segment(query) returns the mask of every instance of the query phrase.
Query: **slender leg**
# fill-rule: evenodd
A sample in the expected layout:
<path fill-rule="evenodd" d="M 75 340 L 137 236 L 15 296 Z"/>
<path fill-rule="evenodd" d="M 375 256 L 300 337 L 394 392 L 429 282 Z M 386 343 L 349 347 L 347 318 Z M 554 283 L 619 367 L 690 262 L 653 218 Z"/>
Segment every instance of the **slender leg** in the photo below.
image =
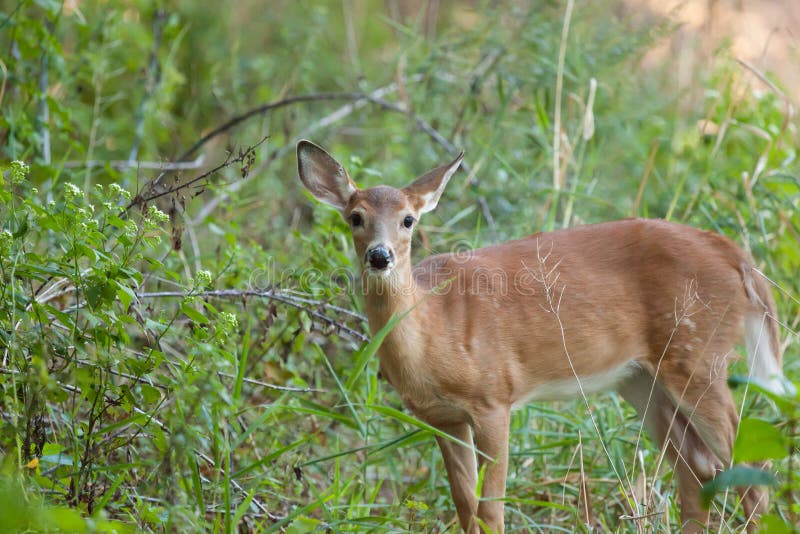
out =
<path fill-rule="evenodd" d="M 476 494 L 477 476 L 476 458 L 473 450 L 447 439 L 436 437 L 437 441 L 441 450 L 450 485 L 452 495 L 462 529 L 469 534 L 479 534 L 479 529 L 474 520 L 478 507 Z M 472 441 L 469 425 L 465 423 L 443 427 L 439 429 L 461 441 L 471 445 Z"/>
<path fill-rule="evenodd" d="M 485 469 L 482 488 L 482 498 L 478 505 L 478 516 L 493 533 L 504 533 L 504 517 L 503 512 L 508 459 L 510 412 L 508 407 L 502 406 L 486 412 L 476 419 L 474 427 L 477 449 L 493 460 L 488 460 L 481 455 L 478 460 L 480 469 Z"/>
<path fill-rule="evenodd" d="M 722 372 L 712 376 L 707 373 L 692 373 L 679 367 L 661 369 L 658 382 L 653 387 L 653 377 L 646 371 L 640 370 L 620 387 L 620 392 L 638 411 L 645 427 L 657 443 L 665 448 L 666 454 L 675 467 L 681 504 L 681 518 L 683 532 L 704 532 L 710 513 L 700 505 L 700 492 L 702 485 L 731 463 L 732 448 L 738 420 L 736 408 Z M 768 496 L 764 488 L 752 487 L 740 490 L 741 501 L 748 521 L 748 530 L 756 530 L 758 517 L 767 508 Z"/>
<path fill-rule="evenodd" d="M 663 381 L 673 396 L 680 403 L 681 409 L 689 418 L 701 437 L 722 462 L 724 468 L 731 464 L 733 444 L 739 419 L 735 404 L 725 379 L 724 368 L 721 376 L 695 373 L 688 379 L 679 372 L 677 377 L 665 375 Z M 740 488 L 739 493 L 744 511 L 748 521 L 747 526 L 749 531 L 756 531 L 759 517 L 767 508 L 769 499 L 767 491 L 761 487 Z M 680 381 L 688 382 L 688 386 L 683 386 Z"/>
<path fill-rule="evenodd" d="M 704 442 L 686 416 L 678 410 L 670 397 L 659 383 L 653 384 L 653 377 L 646 370 L 639 370 L 636 374 L 623 383 L 619 389 L 622 396 L 635 407 L 646 429 L 653 439 L 664 451 L 666 456 L 674 466 L 677 480 L 680 503 L 682 531 L 687 533 L 704 532 L 710 513 L 701 506 L 700 491 L 703 483 L 713 477 L 724 465 Z"/>
<path fill-rule="evenodd" d="M 738 490 L 747 521 L 747 532 L 756 532 L 758 529 L 760 515 L 766 512 L 769 504 L 769 495 L 767 491 L 761 487 L 754 486 L 742 488 Z M 771 466 L 771 462 L 765 461 L 753 465 L 753 467 L 769 470 Z"/>

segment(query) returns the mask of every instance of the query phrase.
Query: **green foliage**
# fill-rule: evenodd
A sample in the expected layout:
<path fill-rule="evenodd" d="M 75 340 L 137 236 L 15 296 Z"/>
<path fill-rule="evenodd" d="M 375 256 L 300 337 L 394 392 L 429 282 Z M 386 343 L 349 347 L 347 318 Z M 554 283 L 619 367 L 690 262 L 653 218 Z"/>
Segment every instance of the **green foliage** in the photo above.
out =
<path fill-rule="evenodd" d="M 746 418 L 740 421 L 738 434 L 734 447 L 734 457 L 741 462 L 756 462 L 765 460 L 785 458 L 789 452 L 787 439 L 781 431 L 768 421 L 752 418 Z"/>
<path fill-rule="evenodd" d="M 424 10 L 403 17 L 381 2 L 244 2 L 212 9 L 202 2 L 17 2 L 1 12 L 0 173 L 0 504 L 20 513 L 0 513 L 0 530 L 281 531 L 453 531 L 454 511 L 434 437 L 439 432 L 408 415 L 396 394 L 377 379 L 376 342 L 367 340 L 346 224 L 335 211 L 313 204 L 298 184 L 293 148 L 298 137 L 311 137 L 335 153 L 360 185 L 401 184 L 452 156 L 430 134 L 433 130 L 465 153 L 473 175 L 454 177 L 436 212 L 424 216 L 416 255 L 478 246 L 540 230 L 629 216 L 665 217 L 721 232 L 744 244 L 777 286 L 776 295 L 788 345 L 784 359 L 788 378 L 798 379 L 796 331 L 800 288 L 800 173 L 797 166 L 798 131 L 781 96 L 752 78 L 721 51 L 714 70 L 680 95 L 670 87 L 668 70 L 642 70 L 639 60 L 671 27 L 641 27 L 617 16 L 610 1 L 576 2 L 562 66 L 558 65 L 564 13 L 560 2 L 443 3 L 436 21 Z M 508 531 L 581 530 L 581 481 L 587 479 L 597 530 L 670 531 L 679 517 L 659 453 L 640 441 L 633 412 L 614 395 L 592 400 L 593 424 L 582 402 L 528 406 L 513 415 L 507 510 Z M 777 482 L 765 530 L 778 533 L 797 520 L 797 400 L 770 396 L 753 384 L 736 392 L 745 414 L 734 453 L 741 462 L 773 459 Z M 715 493 L 741 483 L 760 483 L 767 474 L 735 467 L 707 490 L 714 517 L 732 530 L 736 505 Z M 372 92 L 372 100 L 339 95 L 272 108 L 211 133 L 248 109 L 296 95 Z M 242 162 L 186 185 L 264 135 L 270 137 Z M 161 166 L 184 155 L 189 161 L 202 154 L 201 166 L 162 174 Z M 562 102 L 556 152 L 555 101 Z M 642 483 L 645 499 L 634 500 L 631 487 Z M 642 521 L 620 521 L 621 515 L 643 515 Z"/>

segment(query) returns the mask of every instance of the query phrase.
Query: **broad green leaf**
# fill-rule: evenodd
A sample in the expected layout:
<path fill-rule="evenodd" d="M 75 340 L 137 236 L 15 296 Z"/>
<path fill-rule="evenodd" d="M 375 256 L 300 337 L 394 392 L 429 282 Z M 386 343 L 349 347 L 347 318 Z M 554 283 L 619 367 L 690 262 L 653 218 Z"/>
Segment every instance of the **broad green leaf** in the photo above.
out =
<path fill-rule="evenodd" d="M 756 462 L 771 459 L 780 459 L 787 456 L 789 447 L 788 440 L 775 426 L 764 420 L 752 418 L 746 418 L 741 421 L 734 447 L 734 459 L 738 462 Z"/>
<path fill-rule="evenodd" d="M 63 451 L 65 449 L 62 445 L 55 443 L 45 443 L 42 449 L 42 456 L 57 454 Z"/>
<path fill-rule="evenodd" d="M 117 290 L 116 293 L 117 298 L 119 299 L 122 305 L 123 310 L 127 310 L 132 302 L 136 297 L 133 289 L 124 284 L 120 282 L 116 281 Z"/>
<path fill-rule="evenodd" d="M 320 520 L 305 516 L 301 516 L 296 518 L 286 529 L 286 534 L 306 534 L 314 532 L 317 532 L 321 524 Z"/>
<path fill-rule="evenodd" d="M 59 507 L 49 509 L 44 512 L 47 524 L 61 532 L 68 532 L 79 533 L 88 531 L 86 522 L 81 516 L 80 512 L 74 509 Z"/>
<path fill-rule="evenodd" d="M 192 305 L 184 304 L 181 306 L 181 310 L 184 314 L 195 322 L 201 324 L 208 324 L 209 320 L 206 316 L 191 306 Z"/>
<path fill-rule="evenodd" d="M 702 492 L 702 502 L 707 508 L 716 494 L 726 490 L 738 487 L 757 486 L 774 486 L 777 482 L 776 478 L 769 472 L 753 467 L 741 465 L 737 465 L 720 473 L 712 480 L 703 485 Z"/>
<path fill-rule="evenodd" d="M 142 383 L 139 385 L 142 396 L 146 404 L 152 404 L 158 402 L 161 398 L 161 393 L 159 389 L 150 385 L 145 383 Z"/>
<path fill-rule="evenodd" d="M 773 514 L 763 515 L 759 521 L 759 534 L 794 534 L 797 532 L 797 528 L 792 528 L 790 524 L 786 523 L 783 519 L 778 516 Z"/>

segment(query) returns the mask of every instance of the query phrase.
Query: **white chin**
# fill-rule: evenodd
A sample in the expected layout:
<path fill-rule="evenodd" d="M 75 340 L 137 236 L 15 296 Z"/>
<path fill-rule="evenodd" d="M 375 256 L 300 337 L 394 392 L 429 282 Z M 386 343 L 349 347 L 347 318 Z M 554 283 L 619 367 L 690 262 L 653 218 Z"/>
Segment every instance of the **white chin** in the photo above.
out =
<path fill-rule="evenodd" d="M 365 267 L 365 272 L 369 277 L 381 279 L 385 279 L 389 277 L 393 271 L 393 264 L 391 264 L 384 269 L 377 270 L 370 267 Z"/>

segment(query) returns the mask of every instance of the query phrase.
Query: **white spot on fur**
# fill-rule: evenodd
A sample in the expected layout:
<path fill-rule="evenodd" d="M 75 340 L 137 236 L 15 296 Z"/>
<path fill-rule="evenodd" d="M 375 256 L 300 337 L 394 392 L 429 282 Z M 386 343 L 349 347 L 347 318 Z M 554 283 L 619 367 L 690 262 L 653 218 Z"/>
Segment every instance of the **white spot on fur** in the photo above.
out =
<path fill-rule="evenodd" d="M 516 409 L 531 401 L 552 401 L 573 399 L 581 396 L 581 388 L 585 395 L 607 391 L 614 389 L 621 380 L 631 375 L 637 367 L 636 362 L 628 362 L 622 365 L 597 374 L 580 377 L 580 388 L 578 381 L 573 377 L 554 380 L 550 382 L 537 385 L 524 396 L 513 403 L 512 408 Z"/>
<path fill-rule="evenodd" d="M 717 462 L 704 453 L 702 448 L 698 448 L 690 451 L 691 457 L 691 464 L 692 468 L 695 472 L 695 474 L 705 479 L 712 479 L 716 474 Z"/>

